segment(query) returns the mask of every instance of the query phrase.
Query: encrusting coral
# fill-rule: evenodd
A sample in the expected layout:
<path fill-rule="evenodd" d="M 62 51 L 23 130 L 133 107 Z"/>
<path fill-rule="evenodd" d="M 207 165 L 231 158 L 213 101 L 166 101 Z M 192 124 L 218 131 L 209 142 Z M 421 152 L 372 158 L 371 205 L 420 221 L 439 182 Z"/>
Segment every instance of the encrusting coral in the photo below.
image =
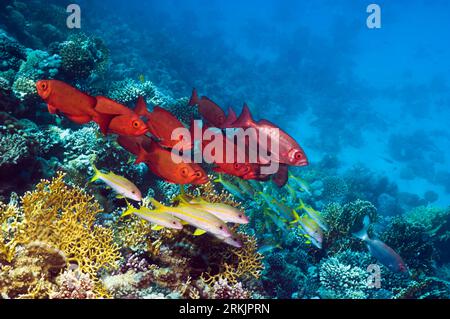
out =
<path fill-rule="evenodd" d="M 66 264 L 76 266 L 81 273 L 88 274 L 96 285 L 95 291 L 97 296 L 102 296 L 103 288 L 98 278 L 100 271 L 117 267 L 117 263 L 120 258 L 118 247 L 113 241 L 113 233 L 111 229 L 96 224 L 96 215 L 103 210 L 96 201 L 82 190 L 76 187 L 68 187 L 63 180 L 65 174 L 59 173 L 52 181 L 42 180 L 32 192 L 27 192 L 21 199 L 21 205 L 1 205 L 0 213 L 2 225 L 2 250 L 6 265 L 14 263 L 16 258 L 20 257 L 19 250 L 33 242 L 40 242 L 59 251 L 65 256 Z"/>

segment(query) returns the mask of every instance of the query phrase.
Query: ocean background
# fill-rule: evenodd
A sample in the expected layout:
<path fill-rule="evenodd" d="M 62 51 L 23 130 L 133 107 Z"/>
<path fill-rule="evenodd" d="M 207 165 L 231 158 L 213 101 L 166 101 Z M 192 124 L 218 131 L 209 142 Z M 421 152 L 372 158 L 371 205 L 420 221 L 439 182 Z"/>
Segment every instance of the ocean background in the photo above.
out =
<path fill-rule="evenodd" d="M 376 0 L 381 9 L 381 29 L 369 29 L 366 24 L 369 1 L 356 0 L 274 1 L 173 0 L 125 1 L 77 0 L 81 10 L 81 30 L 66 28 L 67 6 L 73 1 L 5 0 L 0 5 L 0 298 L 281 298 L 385 299 L 450 298 L 450 41 L 450 1 Z M 92 163 L 105 172 L 110 170 L 136 183 L 145 198 L 144 206 L 153 198 L 166 205 L 176 205 L 180 188 L 152 174 L 145 164 L 133 165 L 135 157 L 119 146 L 113 133 L 103 137 L 95 123 L 77 125 L 63 116 L 50 115 L 34 84 L 41 79 L 58 79 L 92 96 L 106 96 L 132 109 L 140 95 L 146 99 L 150 111 L 157 103 L 188 125 L 192 117 L 200 118 L 194 107 L 187 106 L 193 87 L 226 110 L 230 106 L 239 115 L 245 101 L 255 119 L 268 119 L 290 134 L 304 149 L 310 165 L 290 168 L 288 184 L 281 189 L 271 182 L 246 183 L 226 175 L 224 179 L 240 190 L 234 195 L 209 167 L 204 166 L 212 181 L 205 186 L 186 187 L 187 197 L 199 196 L 212 203 L 223 203 L 243 210 L 251 222 L 231 228 L 243 244 L 240 248 L 232 247 L 209 234 L 194 237 L 188 224 L 182 231 L 156 230 L 135 216 L 121 217 L 128 204 L 102 183 L 89 183 L 93 173 Z M 369 236 L 385 243 L 406 262 L 407 272 L 395 270 L 352 235 L 363 227 L 364 216 L 370 216 Z M 319 227 L 320 243 L 314 244 L 302 225 L 285 217 L 294 211 L 303 217 L 308 215 L 302 201 L 329 226 Z M 367 287 L 368 265 L 381 266 L 381 288 Z"/>

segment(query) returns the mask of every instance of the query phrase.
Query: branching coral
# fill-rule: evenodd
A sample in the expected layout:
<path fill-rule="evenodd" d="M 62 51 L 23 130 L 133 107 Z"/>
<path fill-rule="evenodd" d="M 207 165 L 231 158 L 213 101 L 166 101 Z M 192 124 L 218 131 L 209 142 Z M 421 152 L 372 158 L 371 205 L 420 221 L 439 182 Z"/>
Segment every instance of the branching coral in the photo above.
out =
<path fill-rule="evenodd" d="M 102 211 L 99 204 L 82 190 L 75 187 L 68 187 L 63 180 L 64 176 L 61 172 L 51 181 L 43 180 L 37 185 L 35 190 L 24 195 L 21 200 L 21 207 L 16 207 L 16 214 L 4 220 L 3 227 L 8 228 L 7 238 L 3 240 L 8 250 L 6 258 L 8 262 L 13 261 L 17 252 L 24 246 L 36 241 L 42 242 L 49 246 L 62 252 L 68 263 L 75 264 L 82 273 L 88 274 L 96 284 L 96 292 L 100 295 L 103 291 L 97 275 L 103 270 L 115 268 L 120 257 L 117 245 L 112 242 L 113 236 L 112 230 L 95 224 L 96 214 Z M 0 211 L 0 216 L 6 216 L 11 215 L 11 207 L 4 205 Z"/>
<path fill-rule="evenodd" d="M 325 298 L 342 299 L 361 299 L 366 297 L 365 289 L 367 288 L 367 273 L 361 268 L 343 264 L 336 258 L 331 257 L 322 262 L 321 264 L 319 273 L 322 286 L 320 290 L 321 296 Z"/>
<path fill-rule="evenodd" d="M 364 216 L 369 216 L 371 222 L 376 222 L 378 218 L 376 209 L 370 202 L 359 200 L 343 205 L 342 207 L 339 203 L 332 203 L 326 206 L 322 212 L 324 218 L 329 226 L 329 231 L 327 231 L 325 235 L 326 241 L 325 245 L 329 251 L 340 251 L 352 247 L 358 250 L 362 246 L 360 242 L 351 239 L 352 233 L 361 229 Z"/>
<path fill-rule="evenodd" d="M 0 132 L 0 168 L 4 166 L 8 166 L 9 167 L 16 164 L 24 158 L 28 156 L 29 151 L 26 139 L 22 136 L 18 134 L 12 134 L 8 133 L 4 134 L 5 133 Z"/>
<path fill-rule="evenodd" d="M 88 274 L 83 274 L 78 271 L 69 269 L 60 274 L 56 280 L 57 284 L 57 288 L 54 289 L 50 295 L 50 298 L 55 299 L 90 299 L 95 298 L 95 284 Z"/>

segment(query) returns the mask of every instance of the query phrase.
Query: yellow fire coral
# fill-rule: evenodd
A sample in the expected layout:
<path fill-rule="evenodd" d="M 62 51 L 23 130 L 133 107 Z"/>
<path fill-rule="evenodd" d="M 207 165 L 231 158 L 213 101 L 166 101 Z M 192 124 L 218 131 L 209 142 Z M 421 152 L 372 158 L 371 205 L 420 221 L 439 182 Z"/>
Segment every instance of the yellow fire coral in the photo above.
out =
<path fill-rule="evenodd" d="M 98 284 L 98 291 L 102 290 L 98 278 L 99 270 L 111 269 L 115 268 L 120 257 L 117 246 L 113 241 L 113 234 L 111 229 L 95 224 L 96 213 L 101 212 L 101 207 L 92 196 L 87 195 L 81 188 L 67 186 L 63 180 L 64 174 L 60 173 L 52 181 L 42 180 L 33 192 L 28 192 L 21 198 L 21 207 L 1 204 L 0 209 L 0 221 L 2 225 L 2 235 L 0 239 L 0 251 L 8 262 L 12 261 L 20 248 L 37 241 L 41 242 L 62 252 L 66 259 L 67 263 L 76 264 L 80 272 L 88 274 Z"/>

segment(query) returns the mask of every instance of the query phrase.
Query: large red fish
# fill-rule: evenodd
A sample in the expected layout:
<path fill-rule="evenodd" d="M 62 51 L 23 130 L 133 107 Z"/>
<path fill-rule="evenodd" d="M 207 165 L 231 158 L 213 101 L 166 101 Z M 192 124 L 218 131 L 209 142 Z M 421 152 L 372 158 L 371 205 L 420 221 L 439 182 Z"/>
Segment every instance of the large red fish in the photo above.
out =
<path fill-rule="evenodd" d="M 184 163 L 181 158 L 178 158 L 177 162 L 174 161 L 172 156 L 176 157 L 177 155 L 166 149 L 165 149 L 152 140 L 145 140 L 145 143 L 137 143 L 138 152 L 136 162 L 134 163 L 145 163 L 154 174 L 167 181 L 176 184 L 194 184 L 196 185 L 208 182 L 208 178 L 205 172 L 198 164 L 192 163 Z M 125 143 L 124 138 L 121 137 L 123 145 Z M 134 146 L 127 145 L 131 148 L 135 151 Z"/>
<path fill-rule="evenodd" d="M 176 136 L 172 139 L 172 133 L 177 129 L 185 129 L 184 125 L 170 112 L 164 109 L 159 106 L 155 106 L 152 112 L 148 112 L 145 100 L 140 96 L 134 110 L 135 113 L 143 117 L 147 120 L 147 124 L 150 133 L 158 139 L 158 143 L 163 146 L 169 148 L 177 147 L 182 150 L 188 150 L 192 148 L 192 141 L 184 140 L 182 135 Z"/>
<path fill-rule="evenodd" d="M 195 88 L 194 87 L 191 98 L 188 104 L 189 106 L 193 106 L 198 105 L 199 112 L 207 122 L 218 128 L 222 127 L 222 124 L 226 121 L 226 117 L 225 113 L 220 106 L 219 106 L 214 102 L 205 96 L 199 97 Z"/>
<path fill-rule="evenodd" d="M 109 132 L 114 133 L 119 135 L 132 136 L 139 136 L 144 134 L 148 132 L 148 128 L 146 124 L 134 111 L 119 103 L 115 101 L 105 97 L 101 96 L 97 96 L 96 99 L 97 102 L 95 106 L 95 110 L 99 113 L 108 115 L 113 117 L 109 125 Z"/>
<path fill-rule="evenodd" d="M 278 144 L 279 149 L 278 153 L 274 152 L 270 155 L 272 159 L 284 164 L 296 166 L 305 166 L 309 164 L 305 153 L 298 143 L 288 134 L 274 124 L 266 120 L 262 120 L 255 122 L 252 117 L 248 107 L 245 103 L 239 118 L 231 125 L 236 128 L 253 128 L 258 129 L 259 139 L 262 137 L 267 139 L 268 136 L 272 136 Z"/>
<path fill-rule="evenodd" d="M 240 163 L 237 159 L 237 153 L 238 149 L 234 143 L 224 135 L 221 131 L 214 128 L 208 128 L 204 123 L 201 129 L 202 135 L 205 138 L 205 133 L 209 129 L 211 133 L 215 135 L 215 133 L 220 134 L 220 140 L 216 141 L 213 137 L 210 141 L 202 137 L 202 143 L 203 159 L 208 163 L 214 164 L 216 166 L 212 169 L 218 173 L 223 173 L 246 179 L 256 179 L 257 173 L 254 166 L 246 161 L 244 157 Z M 191 134 L 193 135 L 194 130 L 200 130 L 200 128 L 196 127 L 197 121 L 191 123 Z M 227 159 L 227 151 L 233 152 L 233 156 L 232 161 L 228 162 Z M 216 144 L 220 148 L 216 150 Z"/>
<path fill-rule="evenodd" d="M 55 80 L 40 80 L 35 83 L 39 96 L 48 104 L 48 111 L 52 114 L 61 114 L 77 124 L 83 124 L 94 121 L 99 125 L 102 132 L 106 132 L 113 116 L 98 113 L 95 109 L 96 99 L 61 81 Z"/>

